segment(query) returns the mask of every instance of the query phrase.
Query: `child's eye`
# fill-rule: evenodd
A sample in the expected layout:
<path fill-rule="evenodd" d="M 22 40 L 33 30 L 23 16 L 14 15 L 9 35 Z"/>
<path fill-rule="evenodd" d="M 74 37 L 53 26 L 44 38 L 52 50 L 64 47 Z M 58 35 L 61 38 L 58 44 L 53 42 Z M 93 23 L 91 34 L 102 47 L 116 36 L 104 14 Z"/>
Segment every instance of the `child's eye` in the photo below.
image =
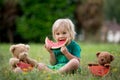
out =
<path fill-rule="evenodd" d="M 66 32 L 63 32 L 63 34 L 66 34 Z"/>
<path fill-rule="evenodd" d="M 59 35 L 59 33 L 56 33 L 56 35 Z"/>

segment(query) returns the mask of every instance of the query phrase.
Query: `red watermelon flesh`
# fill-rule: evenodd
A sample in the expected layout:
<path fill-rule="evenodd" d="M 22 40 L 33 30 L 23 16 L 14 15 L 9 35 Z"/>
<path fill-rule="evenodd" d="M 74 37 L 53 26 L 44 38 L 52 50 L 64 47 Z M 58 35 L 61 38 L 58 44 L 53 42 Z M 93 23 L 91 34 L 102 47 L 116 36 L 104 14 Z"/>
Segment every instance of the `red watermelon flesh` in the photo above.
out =
<path fill-rule="evenodd" d="M 19 67 L 24 71 L 27 71 L 32 70 L 33 67 L 31 67 L 33 66 L 27 63 L 21 62 L 20 62 L 16 65 Z"/>
<path fill-rule="evenodd" d="M 109 73 L 110 67 L 106 67 L 98 65 L 99 66 L 94 65 L 96 66 L 90 66 L 88 67 L 91 73 L 96 76 L 102 76 L 100 77 L 107 75 Z"/>
<path fill-rule="evenodd" d="M 67 42 L 67 40 L 62 40 L 58 42 L 54 42 L 52 41 L 47 37 L 46 36 L 45 43 L 45 44 L 51 46 L 52 49 L 56 49 L 61 47 L 65 45 Z"/>

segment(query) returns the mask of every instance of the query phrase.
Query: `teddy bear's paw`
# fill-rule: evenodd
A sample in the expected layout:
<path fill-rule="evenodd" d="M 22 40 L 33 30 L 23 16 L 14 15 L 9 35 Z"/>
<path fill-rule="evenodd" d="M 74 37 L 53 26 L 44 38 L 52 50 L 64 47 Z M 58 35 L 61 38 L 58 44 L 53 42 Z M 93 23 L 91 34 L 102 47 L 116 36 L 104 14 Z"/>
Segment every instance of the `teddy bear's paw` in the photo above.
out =
<path fill-rule="evenodd" d="M 105 64 L 104 66 L 106 67 L 110 67 L 110 64 Z"/>
<path fill-rule="evenodd" d="M 23 72 L 21 68 L 17 67 L 13 70 L 15 73 L 22 73 Z"/>
<path fill-rule="evenodd" d="M 11 58 L 9 61 L 9 64 L 13 65 L 17 65 L 15 64 L 19 63 L 19 59 L 15 58 Z"/>

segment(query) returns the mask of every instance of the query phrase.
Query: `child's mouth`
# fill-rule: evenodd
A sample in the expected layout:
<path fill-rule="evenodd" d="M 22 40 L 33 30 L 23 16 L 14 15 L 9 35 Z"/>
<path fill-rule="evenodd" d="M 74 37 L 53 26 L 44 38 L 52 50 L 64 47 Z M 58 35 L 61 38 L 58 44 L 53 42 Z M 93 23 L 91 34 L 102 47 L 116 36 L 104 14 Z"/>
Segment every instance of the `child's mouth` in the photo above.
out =
<path fill-rule="evenodd" d="M 59 42 L 64 41 L 66 41 L 66 39 L 62 39 L 64 40 L 59 40 Z"/>

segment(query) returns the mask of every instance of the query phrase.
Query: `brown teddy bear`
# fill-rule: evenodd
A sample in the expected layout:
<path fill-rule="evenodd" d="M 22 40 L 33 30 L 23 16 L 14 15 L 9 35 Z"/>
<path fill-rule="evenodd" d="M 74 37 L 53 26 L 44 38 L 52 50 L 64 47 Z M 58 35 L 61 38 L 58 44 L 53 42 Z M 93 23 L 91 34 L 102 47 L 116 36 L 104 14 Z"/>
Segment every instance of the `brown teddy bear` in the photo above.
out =
<path fill-rule="evenodd" d="M 14 57 L 10 58 L 9 63 L 12 69 L 12 71 L 17 72 L 24 72 L 31 71 L 35 66 L 36 68 L 38 64 L 36 60 L 33 59 L 28 56 L 28 52 L 30 47 L 29 45 L 21 44 L 15 44 L 17 45 L 12 45 L 10 46 L 10 50 L 13 56 Z"/>
<path fill-rule="evenodd" d="M 96 63 L 92 63 L 88 64 L 88 66 L 92 66 L 99 65 L 106 67 L 109 67 L 111 62 L 114 60 L 114 56 L 112 55 L 108 52 L 99 52 L 96 54 L 98 63 L 94 64 Z"/>

